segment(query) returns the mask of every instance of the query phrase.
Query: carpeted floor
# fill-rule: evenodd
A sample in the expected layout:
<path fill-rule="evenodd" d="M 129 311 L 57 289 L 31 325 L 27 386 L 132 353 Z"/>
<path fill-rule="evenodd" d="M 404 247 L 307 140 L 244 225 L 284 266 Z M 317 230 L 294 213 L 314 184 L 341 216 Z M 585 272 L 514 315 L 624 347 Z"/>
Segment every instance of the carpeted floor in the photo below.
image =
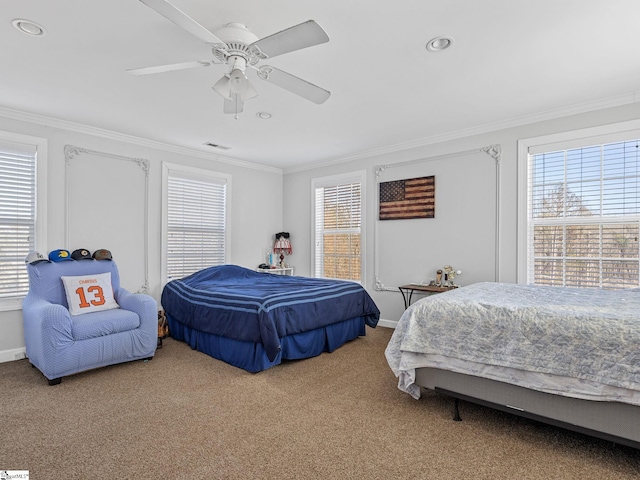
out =
<path fill-rule="evenodd" d="M 48 386 L 46 379 L 25 360 L 0 364 L 0 425 L 3 436 L 0 448 L 0 469 L 29 470 L 31 480 L 48 478 L 77 479 L 423 479 L 615 479 L 640 478 L 640 451 L 554 428 L 462 401 L 463 422 L 452 422 L 452 400 L 427 392 L 418 402 L 398 390 L 383 353 L 393 330 L 377 328 L 334 352 L 303 361 L 289 362 L 257 374 L 250 374 L 190 349 L 187 345 L 168 339 L 152 361 L 117 365 L 64 378 L 59 386 Z"/>

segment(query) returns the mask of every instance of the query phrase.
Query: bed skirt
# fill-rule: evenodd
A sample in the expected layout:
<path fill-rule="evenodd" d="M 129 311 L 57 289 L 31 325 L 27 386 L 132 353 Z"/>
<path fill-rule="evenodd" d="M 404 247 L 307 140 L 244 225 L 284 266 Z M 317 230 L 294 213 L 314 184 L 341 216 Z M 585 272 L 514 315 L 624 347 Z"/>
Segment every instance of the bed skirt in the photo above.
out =
<path fill-rule="evenodd" d="M 167 315 L 171 337 L 188 344 L 194 349 L 252 373 L 262 371 L 279 364 L 284 360 L 296 360 L 317 356 L 324 352 L 331 352 L 349 341 L 366 334 L 365 317 L 357 317 L 308 331 L 286 336 L 281 339 L 281 349 L 273 361 L 269 360 L 261 343 L 257 343 L 227 338 L 193 329 L 173 320 L 171 316 Z"/>

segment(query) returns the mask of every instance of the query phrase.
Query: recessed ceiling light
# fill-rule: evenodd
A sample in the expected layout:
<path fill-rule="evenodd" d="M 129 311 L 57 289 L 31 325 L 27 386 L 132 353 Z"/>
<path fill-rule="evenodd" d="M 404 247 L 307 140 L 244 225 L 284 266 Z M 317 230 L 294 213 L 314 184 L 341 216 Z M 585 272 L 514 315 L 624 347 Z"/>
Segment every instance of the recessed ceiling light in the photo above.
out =
<path fill-rule="evenodd" d="M 427 50 L 434 52 L 437 52 L 445 50 L 452 46 L 454 42 L 453 38 L 445 36 L 439 36 L 441 37 L 436 37 L 430 40 L 426 45 Z"/>
<path fill-rule="evenodd" d="M 22 33 L 32 36 L 41 36 L 46 33 L 43 27 L 31 21 L 23 19 L 13 19 L 12 24 L 16 29 Z"/>
<path fill-rule="evenodd" d="M 261 119 L 269 119 L 273 116 L 269 113 L 267 112 L 260 112 L 256 113 L 256 116 Z"/>

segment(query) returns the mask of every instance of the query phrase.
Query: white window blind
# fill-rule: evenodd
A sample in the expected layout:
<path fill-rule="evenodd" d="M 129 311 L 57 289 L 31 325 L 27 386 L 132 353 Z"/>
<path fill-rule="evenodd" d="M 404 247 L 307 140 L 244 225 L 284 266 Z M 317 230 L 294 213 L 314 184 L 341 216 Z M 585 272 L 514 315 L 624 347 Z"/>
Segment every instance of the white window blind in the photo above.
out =
<path fill-rule="evenodd" d="M 528 282 L 536 284 L 609 289 L 635 287 L 639 286 L 640 260 L 639 247 L 640 225 L 640 140 L 632 140 L 539 153 L 529 156 L 528 241 Z"/>
<path fill-rule="evenodd" d="M 227 183 L 224 178 L 200 177 L 186 173 L 171 171 L 167 179 L 167 236 L 166 240 L 167 250 L 166 267 L 168 280 L 184 277 L 204 268 L 225 263 L 226 253 L 226 219 Z"/>
<path fill-rule="evenodd" d="M 36 147 L 27 145 L 14 145 L 0 143 L 0 299 L 10 299 L 24 296 L 28 291 L 28 275 L 25 266 L 25 258 L 30 251 L 35 250 L 36 204 Z"/>
<path fill-rule="evenodd" d="M 361 182 L 353 182 L 315 188 L 315 277 L 321 277 L 352 280 L 361 282 L 362 278 L 361 225 Z"/>

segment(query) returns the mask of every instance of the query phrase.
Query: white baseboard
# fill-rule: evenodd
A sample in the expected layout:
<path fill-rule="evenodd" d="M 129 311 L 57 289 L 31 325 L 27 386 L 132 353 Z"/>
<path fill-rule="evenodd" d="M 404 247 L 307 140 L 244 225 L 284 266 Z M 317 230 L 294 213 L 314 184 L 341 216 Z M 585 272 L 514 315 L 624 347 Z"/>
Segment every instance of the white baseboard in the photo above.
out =
<path fill-rule="evenodd" d="M 19 360 L 25 358 L 26 358 L 26 347 L 21 348 L 8 350 L 0 351 L 0 363 Z"/>
<path fill-rule="evenodd" d="M 378 323 L 378 326 L 382 327 L 395 329 L 398 323 L 398 321 L 388 320 L 384 319 L 380 319 Z"/>

